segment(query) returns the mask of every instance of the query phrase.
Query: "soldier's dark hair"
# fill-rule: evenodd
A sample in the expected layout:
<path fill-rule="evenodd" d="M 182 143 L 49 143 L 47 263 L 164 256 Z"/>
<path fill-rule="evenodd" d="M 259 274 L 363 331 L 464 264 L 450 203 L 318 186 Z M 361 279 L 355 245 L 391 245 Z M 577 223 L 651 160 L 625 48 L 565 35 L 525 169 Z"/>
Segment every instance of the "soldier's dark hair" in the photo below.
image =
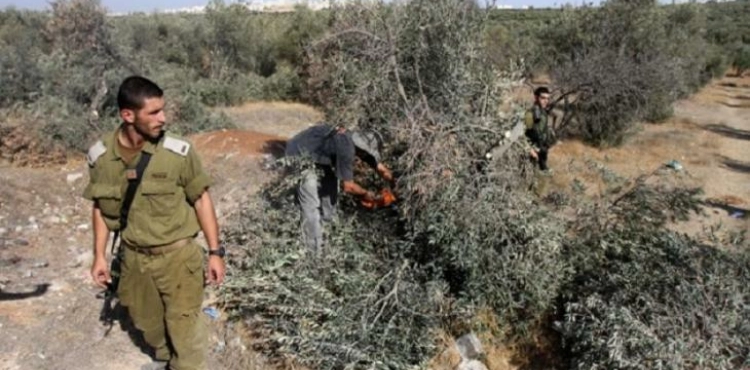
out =
<path fill-rule="evenodd" d="M 125 109 L 137 110 L 142 108 L 146 99 L 162 97 L 164 93 L 162 89 L 154 82 L 142 76 L 129 76 L 120 85 L 117 97 L 118 106 L 120 110 Z"/>
<path fill-rule="evenodd" d="M 535 97 L 539 97 L 542 94 L 549 94 L 550 92 L 550 91 L 547 87 L 543 86 L 539 87 L 534 90 L 534 95 Z"/>

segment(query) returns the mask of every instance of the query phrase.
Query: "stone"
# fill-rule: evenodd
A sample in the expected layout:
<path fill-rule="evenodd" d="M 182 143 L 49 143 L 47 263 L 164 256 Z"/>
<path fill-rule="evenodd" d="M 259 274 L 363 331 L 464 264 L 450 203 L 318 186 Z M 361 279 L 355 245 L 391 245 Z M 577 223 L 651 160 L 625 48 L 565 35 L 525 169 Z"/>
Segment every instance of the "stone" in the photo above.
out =
<path fill-rule="evenodd" d="M 463 360 L 468 360 L 477 359 L 484 353 L 482 345 L 475 333 L 472 332 L 462 336 L 456 340 L 456 346 Z"/>
<path fill-rule="evenodd" d="M 488 370 L 487 366 L 482 363 L 481 361 L 475 360 L 464 360 L 457 366 L 457 370 Z"/>
<path fill-rule="evenodd" d="M 80 224 L 77 226 L 76 227 L 77 230 L 82 231 L 88 231 L 90 226 L 88 226 L 90 225 L 86 223 L 84 224 Z"/>
<path fill-rule="evenodd" d="M 93 261 L 93 257 L 92 252 L 84 252 L 79 254 L 71 264 L 70 267 L 77 268 L 85 265 L 86 266 L 90 265 Z"/>
<path fill-rule="evenodd" d="M 78 172 L 76 173 L 72 173 L 67 175 L 66 180 L 69 184 L 73 184 L 74 183 L 78 180 L 82 178 L 83 178 L 84 174 L 82 172 Z"/>

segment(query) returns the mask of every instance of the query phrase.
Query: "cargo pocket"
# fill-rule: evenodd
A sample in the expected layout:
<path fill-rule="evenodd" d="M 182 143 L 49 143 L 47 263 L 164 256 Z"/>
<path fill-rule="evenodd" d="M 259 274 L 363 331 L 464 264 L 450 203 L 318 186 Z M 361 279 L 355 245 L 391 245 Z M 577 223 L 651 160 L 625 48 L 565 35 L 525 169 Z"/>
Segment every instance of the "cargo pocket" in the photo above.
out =
<path fill-rule="evenodd" d="M 91 189 L 91 197 L 96 200 L 103 215 L 104 215 L 108 218 L 112 218 L 117 219 L 119 216 L 123 190 L 120 185 L 94 184 Z"/>
<path fill-rule="evenodd" d="M 170 181 L 159 182 L 153 181 L 146 181 L 144 180 L 141 185 L 142 187 L 141 193 L 150 210 L 150 214 L 156 216 L 170 216 L 177 210 L 176 203 L 177 197 L 177 185 Z"/>
<path fill-rule="evenodd" d="M 187 258 L 181 263 L 179 276 L 174 294 L 173 309 L 173 313 L 179 316 L 184 316 L 192 314 L 199 311 L 203 299 L 204 277 L 204 262 L 200 246 L 192 243 L 182 248 L 186 248 L 183 252 Z"/>

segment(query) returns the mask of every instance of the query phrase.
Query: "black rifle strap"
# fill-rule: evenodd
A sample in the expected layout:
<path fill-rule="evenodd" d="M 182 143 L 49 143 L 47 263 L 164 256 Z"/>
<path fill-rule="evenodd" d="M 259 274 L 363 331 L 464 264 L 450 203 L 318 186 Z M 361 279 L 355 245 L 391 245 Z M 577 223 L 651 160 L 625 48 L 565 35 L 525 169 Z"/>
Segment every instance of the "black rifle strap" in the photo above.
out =
<path fill-rule="evenodd" d="M 115 233 L 112 246 L 112 252 L 114 255 L 114 249 L 120 234 L 124 231 L 127 226 L 127 222 L 130 208 L 138 187 L 141 181 L 146 168 L 151 157 L 151 153 L 142 151 L 139 161 L 136 166 L 135 171 L 135 176 L 128 176 L 128 185 L 123 202 L 121 206 L 119 228 Z M 127 170 L 132 172 L 132 169 Z"/>

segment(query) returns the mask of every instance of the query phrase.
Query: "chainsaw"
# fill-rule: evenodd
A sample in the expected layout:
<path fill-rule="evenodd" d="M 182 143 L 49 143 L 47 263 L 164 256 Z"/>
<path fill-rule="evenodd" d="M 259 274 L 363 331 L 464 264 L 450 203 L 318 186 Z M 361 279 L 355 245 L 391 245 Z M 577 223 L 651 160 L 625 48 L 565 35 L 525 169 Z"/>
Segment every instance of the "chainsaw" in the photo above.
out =
<path fill-rule="evenodd" d="M 397 199 L 393 192 L 390 189 L 384 188 L 380 190 L 380 196 L 373 200 L 366 200 L 362 199 L 361 204 L 364 208 L 371 209 L 375 209 L 389 207 L 395 204 Z"/>

